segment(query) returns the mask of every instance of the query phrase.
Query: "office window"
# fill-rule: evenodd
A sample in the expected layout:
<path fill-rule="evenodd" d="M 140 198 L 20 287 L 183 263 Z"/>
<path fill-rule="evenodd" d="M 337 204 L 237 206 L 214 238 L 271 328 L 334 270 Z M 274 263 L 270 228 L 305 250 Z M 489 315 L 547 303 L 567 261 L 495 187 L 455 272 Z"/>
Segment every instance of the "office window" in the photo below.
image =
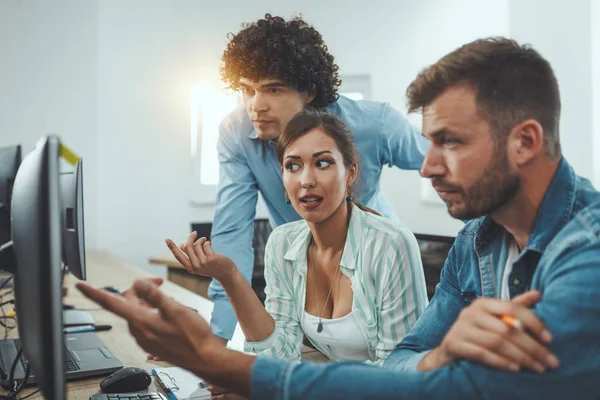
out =
<path fill-rule="evenodd" d="M 370 75 L 342 75 L 342 83 L 339 89 L 339 93 L 351 99 L 356 100 L 371 100 L 371 88 Z"/>
<path fill-rule="evenodd" d="M 240 96 L 236 93 L 205 84 L 197 84 L 192 87 L 190 93 L 190 145 L 194 176 L 198 178 L 202 186 L 215 186 L 218 182 L 218 170 L 217 145 L 219 125 L 223 118 L 235 109 L 241 102 Z"/>
<path fill-rule="evenodd" d="M 193 174 L 203 187 L 209 187 L 216 186 L 218 182 L 218 159 L 216 150 L 218 137 L 218 127 L 223 118 L 243 102 L 239 94 L 206 84 L 196 84 L 190 90 L 190 117 L 191 121 L 190 132 L 190 143 Z M 366 75 L 351 75 L 342 77 L 342 84 L 338 93 L 354 100 L 370 99 L 370 77 Z M 211 198 L 213 197 L 213 190 L 208 190 Z"/>

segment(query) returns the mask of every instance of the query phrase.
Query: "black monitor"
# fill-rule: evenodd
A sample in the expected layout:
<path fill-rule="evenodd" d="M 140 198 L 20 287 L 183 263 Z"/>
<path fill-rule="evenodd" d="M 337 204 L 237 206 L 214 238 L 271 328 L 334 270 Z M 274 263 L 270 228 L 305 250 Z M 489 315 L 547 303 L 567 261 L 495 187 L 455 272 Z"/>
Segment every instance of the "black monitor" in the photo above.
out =
<path fill-rule="evenodd" d="M 15 146 L 0 148 L 0 246 L 11 240 L 10 209 L 12 189 L 17 171 L 21 162 L 21 146 Z"/>
<path fill-rule="evenodd" d="M 69 271 L 82 280 L 86 279 L 85 241 L 84 230 L 83 181 L 82 160 L 80 160 L 73 169 L 68 171 L 63 170 L 60 174 L 60 184 L 62 204 L 63 246 L 63 261 L 68 267 Z"/>
<path fill-rule="evenodd" d="M 455 238 L 450 236 L 431 235 L 414 233 L 419 246 L 423 265 L 428 297 L 430 299 L 434 296 L 436 285 L 439 283 L 441 271 L 444 265 L 450 250 L 453 245 Z"/>
<path fill-rule="evenodd" d="M 61 215 L 61 195 L 59 179 L 59 159 L 61 148 L 60 140 L 55 136 L 42 137 L 35 147 L 24 159 L 17 173 L 13 188 L 11 213 L 13 250 L 16 263 L 14 274 L 15 298 L 19 335 L 24 353 L 36 375 L 36 379 L 45 398 L 51 400 L 62 400 L 66 398 L 66 389 L 64 371 L 62 308 L 62 257 L 63 249 Z"/>

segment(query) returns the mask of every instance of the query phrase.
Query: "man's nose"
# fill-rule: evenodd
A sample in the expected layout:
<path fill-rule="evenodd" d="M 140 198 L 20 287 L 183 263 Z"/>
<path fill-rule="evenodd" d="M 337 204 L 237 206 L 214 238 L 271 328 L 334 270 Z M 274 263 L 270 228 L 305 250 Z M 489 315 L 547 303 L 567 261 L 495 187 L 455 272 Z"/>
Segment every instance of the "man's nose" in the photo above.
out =
<path fill-rule="evenodd" d="M 262 94 L 257 92 L 253 97 L 251 101 L 252 101 L 252 109 L 255 113 L 259 113 L 263 112 L 268 111 L 268 103 L 265 98 Z"/>
<path fill-rule="evenodd" d="M 446 169 L 443 156 L 439 150 L 438 150 L 432 145 L 428 150 L 425 157 L 421 170 L 421 175 L 426 178 L 432 178 L 438 176 L 442 176 L 446 174 Z"/>

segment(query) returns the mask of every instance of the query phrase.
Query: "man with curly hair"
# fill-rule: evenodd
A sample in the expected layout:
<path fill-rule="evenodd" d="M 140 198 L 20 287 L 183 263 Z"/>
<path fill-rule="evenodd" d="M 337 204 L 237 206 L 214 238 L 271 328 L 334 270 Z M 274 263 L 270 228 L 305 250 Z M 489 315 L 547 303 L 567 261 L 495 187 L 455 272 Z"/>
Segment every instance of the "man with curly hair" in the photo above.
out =
<path fill-rule="evenodd" d="M 341 82 L 333 56 L 329 53 L 320 33 L 300 18 L 284 19 L 266 14 L 264 18 L 247 25 L 237 34 L 232 34 L 222 57 L 221 76 L 227 86 L 242 93 L 244 104 L 221 121 L 217 155 L 220 163 L 219 180 L 211 238 L 214 251 L 232 259 L 250 283 L 255 262 L 252 241 L 257 199 L 260 192 L 267 206 L 272 227 L 301 219 L 286 201 L 280 170 L 275 153 L 275 143 L 286 124 L 295 114 L 308 107 L 323 109 L 340 117 L 350 129 L 360 154 L 362 166 L 362 185 L 356 196 L 360 202 L 390 218 L 396 217 L 393 208 L 381 192 L 380 175 L 384 165 L 416 170 L 421 167 L 427 145 L 419 130 L 411 126 L 402 114 L 387 104 L 367 101 L 354 101 L 337 94 Z M 213 280 L 208 292 L 215 302 L 211 323 L 213 333 L 224 339 L 232 338 L 237 319 L 225 292 L 217 281 Z"/>

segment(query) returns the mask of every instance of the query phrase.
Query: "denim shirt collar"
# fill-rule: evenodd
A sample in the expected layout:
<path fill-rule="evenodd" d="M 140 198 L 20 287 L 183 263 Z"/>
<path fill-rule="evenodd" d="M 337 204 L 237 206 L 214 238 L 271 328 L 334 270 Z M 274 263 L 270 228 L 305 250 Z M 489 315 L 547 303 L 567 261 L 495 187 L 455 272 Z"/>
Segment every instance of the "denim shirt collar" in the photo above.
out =
<path fill-rule="evenodd" d="M 576 176 L 573 169 L 563 157 L 560 162 L 541 203 L 536 216 L 533 229 L 530 235 L 527 245 L 523 251 L 532 250 L 539 253 L 543 253 L 551 239 L 563 228 L 568 221 L 569 217 L 573 210 L 575 199 Z M 477 247 L 482 248 L 488 245 L 495 237 L 499 233 L 505 231 L 503 227 L 495 222 L 491 216 L 486 216 L 477 229 L 476 234 L 476 243 Z"/>
<path fill-rule="evenodd" d="M 356 251 L 361 242 L 363 221 L 364 219 L 364 212 L 357 207 L 353 205 L 351 210 L 351 214 L 345 243 L 342 255 L 342 259 L 340 265 L 346 269 L 351 270 L 355 270 Z M 312 237 L 311 232 L 307 223 L 303 220 L 303 225 L 301 229 L 297 231 L 297 235 L 284 255 L 284 260 L 292 261 L 295 265 L 306 267 L 308 246 Z"/>

